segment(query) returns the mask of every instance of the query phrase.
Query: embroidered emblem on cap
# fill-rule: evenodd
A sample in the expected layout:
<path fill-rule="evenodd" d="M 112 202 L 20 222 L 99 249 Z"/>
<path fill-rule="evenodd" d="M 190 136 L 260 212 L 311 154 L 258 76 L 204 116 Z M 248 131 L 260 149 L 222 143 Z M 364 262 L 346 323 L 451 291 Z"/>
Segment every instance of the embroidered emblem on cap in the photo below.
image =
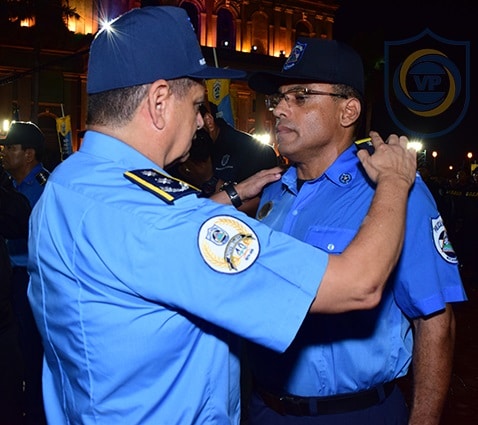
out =
<path fill-rule="evenodd" d="M 200 190 L 180 180 L 173 178 L 154 169 L 144 169 L 142 170 L 134 170 L 125 172 L 124 177 L 141 187 L 143 189 L 152 193 L 169 204 L 173 204 L 175 200 L 190 194 L 198 194 Z"/>
<path fill-rule="evenodd" d="M 350 173 L 344 173 L 340 175 L 339 180 L 342 184 L 348 184 L 352 181 L 352 177 Z"/>
<path fill-rule="evenodd" d="M 270 212 L 272 209 L 273 204 L 272 201 L 269 201 L 263 205 L 259 211 L 257 215 L 257 217 L 260 221 L 261 220 L 268 216 Z"/>
<path fill-rule="evenodd" d="M 231 216 L 217 216 L 208 220 L 201 226 L 198 236 L 199 250 L 204 260 L 213 270 L 224 273 L 231 274 L 238 273 L 250 267 L 255 261 L 259 254 L 259 243 L 256 235 L 250 227 L 242 221 Z"/>
<path fill-rule="evenodd" d="M 283 66 L 283 70 L 287 70 L 291 68 L 296 65 L 297 62 L 299 62 L 307 46 L 307 43 L 303 43 L 298 41 L 291 52 L 290 56 L 288 58 Z"/>
<path fill-rule="evenodd" d="M 447 232 L 442 219 L 440 215 L 436 218 L 431 220 L 434 243 L 435 247 L 440 255 L 448 262 L 453 264 L 457 264 L 458 260 L 453 248 L 448 238 Z"/>

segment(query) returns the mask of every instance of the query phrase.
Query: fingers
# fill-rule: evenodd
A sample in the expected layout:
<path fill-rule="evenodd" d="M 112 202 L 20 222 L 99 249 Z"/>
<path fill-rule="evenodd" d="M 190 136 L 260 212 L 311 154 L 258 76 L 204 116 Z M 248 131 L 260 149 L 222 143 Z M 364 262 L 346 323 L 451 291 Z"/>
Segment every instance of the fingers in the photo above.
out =
<path fill-rule="evenodd" d="M 236 190 L 239 194 L 242 200 L 245 201 L 253 198 L 259 195 L 264 187 L 268 184 L 276 181 L 280 179 L 283 171 L 281 167 L 276 167 L 269 169 L 260 171 L 255 174 L 247 179 L 241 182 L 236 185 Z"/>
<path fill-rule="evenodd" d="M 370 155 L 365 150 L 360 150 L 357 154 L 370 178 L 376 182 L 382 179 L 389 178 L 405 180 L 410 186 L 414 182 L 416 173 L 416 152 L 408 147 L 408 138 L 405 136 L 399 136 L 395 134 L 389 135 L 385 142 L 383 140 L 377 132 L 371 131 L 370 133 L 371 141 L 375 150 L 374 154 Z"/>

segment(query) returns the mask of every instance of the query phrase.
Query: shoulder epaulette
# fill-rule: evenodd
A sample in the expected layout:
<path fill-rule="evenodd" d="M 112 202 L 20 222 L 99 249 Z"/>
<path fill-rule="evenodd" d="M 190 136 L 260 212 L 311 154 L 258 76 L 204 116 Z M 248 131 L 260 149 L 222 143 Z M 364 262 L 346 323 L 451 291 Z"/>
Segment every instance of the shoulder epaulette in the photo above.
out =
<path fill-rule="evenodd" d="M 143 189 L 152 193 L 169 204 L 173 204 L 175 200 L 187 195 L 194 194 L 198 195 L 200 190 L 180 180 L 164 174 L 157 170 L 151 169 L 143 169 L 141 170 L 134 170 L 125 172 L 124 175 L 127 179 L 141 187 Z"/>
<path fill-rule="evenodd" d="M 49 177 L 50 173 L 46 170 L 42 170 L 38 173 L 37 173 L 35 177 L 37 181 L 40 185 L 45 185 Z"/>

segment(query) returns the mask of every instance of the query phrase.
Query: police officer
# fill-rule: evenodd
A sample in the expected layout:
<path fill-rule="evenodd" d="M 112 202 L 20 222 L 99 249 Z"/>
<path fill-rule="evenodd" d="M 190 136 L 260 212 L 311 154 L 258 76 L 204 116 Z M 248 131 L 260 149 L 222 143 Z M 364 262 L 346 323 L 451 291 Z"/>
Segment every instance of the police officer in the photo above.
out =
<path fill-rule="evenodd" d="M 40 336 L 35 324 L 27 297 L 27 287 L 29 279 L 27 268 L 28 249 L 27 244 L 27 237 L 17 239 L 8 239 L 7 244 L 12 266 L 13 296 L 14 307 L 20 327 L 20 341 L 24 360 L 25 402 L 25 416 L 26 424 L 40 424 L 45 423 L 41 384 L 43 350 Z M 35 205 L 42 193 L 49 175 L 41 161 L 44 149 L 45 141 L 44 135 L 37 125 L 32 122 L 15 121 L 11 124 L 5 139 L 0 142 L 3 146 L 2 155 L 2 160 L 5 171 L 10 175 L 14 187 L 28 199 L 31 207 Z"/>
<path fill-rule="evenodd" d="M 292 345 L 283 354 L 254 345 L 250 350 L 255 386 L 250 412 L 250 425 L 330 425 L 343 424 L 366 425 L 438 425 L 451 376 L 455 328 L 452 303 L 467 300 L 458 270 L 458 262 L 432 195 L 421 178 L 417 177 L 409 197 L 406 233 L 403 251 L 379 305 L 370 311 L 359 311 L 342 314 L 308 316 Z M 375 193 L 375 187 L 363 172 L 355 143 L 363 114 L 364 73 L 361 57 L 349 45 L 333 40 L 299 38 L 281 72 L 257 72 L 249 80 L 250 87 L 267 95 L 276 120 L 276 135 L 280 153 L 290 160 L 292 165 L 280 180 L 264 190 L 257 217 L 273 229 L 284 232 L 335 255 L 342 254 L 360 228 Z M 396 380 L 405 375 L 413 361 L 413 401 L 410 415 Z"/>
<path fill-rule="evenodd" d="M 31 209 L 28 200 L 14 188 L 10 178 L 0 166 L 0 348 L 0 425 L 19 425 L 24 423 L 23 408 L 23 367 L 18 335 L 18 324 L 13 309 L 12 300 L 11 263 L 6 244 L 6 239 L 26 238 L 28 234 L 28 220 Z"/>
<path fill-rule="evenodd" d="M 255 179 L 214 195 L 216 201 L 198 197 L 199 191 L 165 173 L 164 168 L 188 153 L 194 133 L 204 124 L 198 108 L 205 98 L 204 78 L 241 78 L 244 73 L 207 67 L 186 11 L 178 7 L 160 6 L 133 9 L 99 32 L 91 45 L 88 69 L 88 99 L 87 130 L 80 149 L 56 167 L 31 215 L 29 245 L 29 297 L 45 346 L 44 395 L 48 421 L 52 424 L 233 424 L 239 424 L 239 336 L 245 337 L 280 351 L 290 344 L 307 312 L 370 308 L 379 300 L 385 278 L 399 255 L 407 195 L 416 173 L 416 154 L 407 151 L 405 138 L 392 137 L 388 146 L 375 134 L 376 155 L 360 155 L 372 178 L 378 182 L 377 196 L 362 231 L 344 255 L 336 258 L 270 229 L 232 207 L 230 203 L 253 198 L 265 184 L 280 178 L 279 168 L 260 172 Z"/>

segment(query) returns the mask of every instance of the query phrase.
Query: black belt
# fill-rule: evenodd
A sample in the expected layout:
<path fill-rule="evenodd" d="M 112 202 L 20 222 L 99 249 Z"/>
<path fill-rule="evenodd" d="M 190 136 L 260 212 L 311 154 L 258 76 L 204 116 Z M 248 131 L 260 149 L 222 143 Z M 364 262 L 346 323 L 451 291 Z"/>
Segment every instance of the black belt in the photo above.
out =
<path fill-rule="evenodd" d="M 314 416 L 324 414 L 332 414 L 343 413 L 368 408 L 381 402 L 387 398 L 395 388 L 396 382 L 392 381 L 384 384 L 379 385 L 371 389 L 354 393 L 350 393 L 331 396 L 319 397 L 302 397 L 290 395 L 275 395 L 264 390 L 256 388 L 256 391 L 268 407 L 282 415 L 305 416 Z"/>

